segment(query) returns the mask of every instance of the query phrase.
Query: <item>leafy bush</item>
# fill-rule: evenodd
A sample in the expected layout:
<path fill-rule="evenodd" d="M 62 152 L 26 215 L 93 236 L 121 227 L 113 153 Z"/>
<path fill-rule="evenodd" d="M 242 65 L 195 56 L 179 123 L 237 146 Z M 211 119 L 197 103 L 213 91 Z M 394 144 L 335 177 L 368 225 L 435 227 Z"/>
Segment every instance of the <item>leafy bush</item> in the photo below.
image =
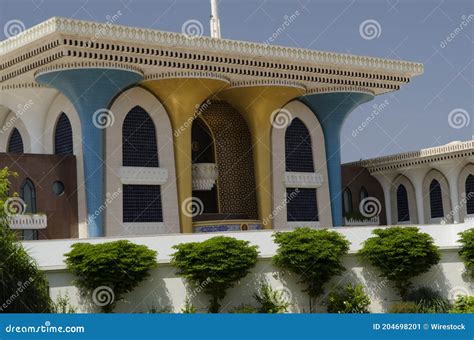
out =
<path fill-rule="evenodd" d="M 260 306 L 258 309 L 258 313 L 265 313 L 274 314 L 283 313 L 287 311 L 290 304 L 287 300 L 282 291 L 277 291 L 273 290 L 269 284 L 265 282 L 261 282 L 258 292 L 253 295 L 255 299 Z"/>
<path fill-rule="evenodd" d="M 458 234 L 461 236 L 459 241 L 462 245 L 460 252 L 459 250 L 459 255 L 464 262 L 466 269 L 469 274 L 471 279 L 474 279 L 474 228 L 472 228 Z"/>
<path fill-rule="evenodd" d="M 420 274 L 429 271 L 430 267 L 437 264 L 440 259 L 440 254 L 438 249 L 430 235 L 421 232 L 415 227 L 390 227 L 392 228 L 376 229 L 372 232 L 375 236 L 368 239 L 364 242 L 363 247 L 359 252 L 360 255 L 381 271 L 382 276 L 392 281 L 401 296 L 404 300 L 411 285 L 411 279 Z"/>
<path fill-rule="evenodd" d="M 220 303 L 225 296 L 227 289 L 231 288 L 237 281 L 246 276 L 257 261 L 258 253 L 256 246 L 250 246 L 248 241 L 238 240 L 232 237 L 216 236 L 205 241 L 186 243 L 173 246 L 177 251 L 172 255 L 172 264 L 178 268 L 178 274 L 185 278 L 191 285 L 202 288 L 205 293 L 211 296 L 209 311 L 213 313 L 217 313 L 220 307 Z"/>
<path fill-rule="evenodd" d="M 84 295 L 92 295 L 94 303 L 101 307 L 103 312 L 110 312 L 114 309 L 116 302 L 122 299 L 123 295 L 134 290 L 138 285 L 142 281 L 149 276 L 150 269 L 156 267 L 156 252 L 143 245 L 137 245 L 125 240 L 111 242 L 98 244 L 80 243 L 73 244 L 69 253 L 65 254 L 66 260 L 65 262 L 69 271 L 76 275 L 75 283 Z M 99 295 L 104 292 L 103 296 Z M 105 293 L 109 293 L 108 297 Z"/>
<path fill-rule="evenodd" d="M 474 313 L 474 296 L 459 295 L 456 299 L 453 308 L 448 312 L 453 313 Z"/>
<path fill-rule="evenodd" d="M 195 307 L 191 302 L 189 298 L 188 297 L 185 299 L 185 303 L 181 310 L 182 313 L 185 314 L 195 314 L 197 311 Z"/>
<path fill-rule="evenodd" d="M 369 313 L 368 307 L 371 302 L 369 297 L 365 293 L 362 285 L 355 285 L 349 284 L 344 287 L 336 287 L 329 295 L 328 300 L 327 309 L 329 313 Z"/>
<path fill-rule="evenodd" d="M 443 297 L 440 293 L 428 287 L 422 287 L 412 290 L 407 293 L 406 300 L 413 302 L 418 305 L 418 313 L 447 313 L 450 308 L 450 304 L 447 298 Z"/>
<path fill-rule="evenodd" d="M 389 313 L 419 313 L 419 308 L 417 304 L 413 302 L 407 301 L 403 301 L 405 302 L 397 302 L 392 305 L 389 310 Z"/>
<path fill-rule="evenodd" d="M 52 302 L 49 296 L 48 287 L 48 282 L 45 276 L 38 268 L 35 262 L 24 249 L 22 245 L 17 239 L 17 234 L 10 229 L 8 220 L 5 211 L 5 205 L 8 199 L 9 176 L 15 175 L 6 168 L 0 169 L 0 304 L 0 312 L 7 313 L 48 313 L 52 311 Z"/>
<path fill-rule="evenodd" d="M 70 300 L 68 294 L 66 293 L 63 297 L 60 293 L 57 298 L 53 303 L 53 312 L 59 314 L 75 314 L 77 311 L 77 307 L 73 306 L 70 302 Z"/>
<path fill-rule="evenodd" d="M 258 313 L 258 312 L 256 308 L 250 305 L 241 305 L 237 307 L 230 311 L 230 313 L 247 314 Z"/>
<path fill-rule="evenodd" d="M 293 231 L 289 232 L 276 232 L 273 236 L 275 241 L 279 246 L 276 254 L 273 259 L 276 265 L 285 270 L 288 270 L 300 276 L 302 282 L 308 287 L 304 290 L 309 293 L 310 301 L 310 311 L 312 311 L 312 300 L 324 293 L 323 286 L 335 275 L 341 274 L 345 269 L 342 264 L 342 257 L 348 253 L 350 243 L 341 235 L 334 231 L 310 229 L 306 227 L 304 228 L 297 228 Z"/>

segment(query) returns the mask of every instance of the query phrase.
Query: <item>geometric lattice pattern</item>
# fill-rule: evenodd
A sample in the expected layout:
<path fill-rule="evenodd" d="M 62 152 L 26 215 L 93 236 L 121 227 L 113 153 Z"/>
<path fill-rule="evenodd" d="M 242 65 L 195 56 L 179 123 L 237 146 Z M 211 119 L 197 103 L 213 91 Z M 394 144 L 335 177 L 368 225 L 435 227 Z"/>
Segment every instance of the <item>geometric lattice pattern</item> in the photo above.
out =
<path fill-rule="evenodd" d="M 286 172 L 314 172 L 313 153 L 312 151 L 311 138 L 310 134 L 304 123 L 296 117 L 287 128 L 285 134 L 285 154 Z"/>
<path fill-rule="evenodd" d="M 287 222 L 319 221 L 317 203 L 316 189 L 310 188 L 286 188 L 287 197 Z"/>
<path fill-rule="evenodd" d="M 251 219 L 258 218 L 255 185 L 253 154 L 250 132 L 246 123 L 242 116 L 230 105 L 223 101 L 212 101 L 205 109 L 201 117 L 208 125 L 215 139 L 214 143 L 218 173 L 217 188 L 218 192 L 220 213 L 227 214 L 245 214 Z"/>
<path fill-rule="evenodd" d="M 122 138 L 123 166 L 138 167 L 159 167 L 157 145 L 156 133 L 154 124 L 147 112 L 138 105 L 130 110 L 124 121 L 122 131 Z"/>
<path fill-rule="evenodd" d="M 160 185 L 123 185 L 123 222 L 163 222 L 162 206 Z"/>

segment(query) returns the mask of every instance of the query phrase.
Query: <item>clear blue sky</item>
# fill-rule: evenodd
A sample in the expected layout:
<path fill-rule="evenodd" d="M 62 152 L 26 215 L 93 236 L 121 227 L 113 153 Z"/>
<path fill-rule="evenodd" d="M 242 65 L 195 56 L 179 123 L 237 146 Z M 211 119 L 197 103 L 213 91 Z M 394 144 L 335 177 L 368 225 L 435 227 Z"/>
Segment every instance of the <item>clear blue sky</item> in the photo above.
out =
<path fill-rule="evenodd" d="M 266 1 L 244 0 L 219 0 L 219 7 L 223 37 L 231 39 L 264 42 L 284 23 L 285 17 L 297 13 L 296 19 L 275 39 L 274 44 L 407 60 L 425 63 L 425 72 L 395 94 L 376 97 L 374 101 L 363 106 L 353 112 L 343 127 L 342 140 L 343 145 L 342 154 L 343 161 L 357 160 L 444 144 L 454 140 L 468 140 L 474 137 L 474 16 L 474 2 L 469 0 L 374 0 L 370 1 L 356 0 L 349 1 L 271 0 Z M 3 29 L 9 20 L 18 19 L 28 28 L 53 16 L 61 16 L 103 22 L 120 11 L 121 15 L 116 24 L 180 32 L 185 21 L 193 19 L 203 22 L 204 34 L 209 35 L 209 23 L 210 5 L 208 0 L 120 0 L 0 0 L 0 22 Z M 380 28 L 376 37 L 369 40 L 362 37 L 359 30 L 361 23 L 370 19 L 376 20 Z M 359 134 L 352 133 L 372 113 L 374 104 L 382 104 L 387 99 L 385 107 Z M 2 28 L 0 35 L 2 40 L 6 37 Z M 450 42 L 445 41 L 450 34 L 454 35 Z M 461 26 L 462 31 L 454 31 Z"/>

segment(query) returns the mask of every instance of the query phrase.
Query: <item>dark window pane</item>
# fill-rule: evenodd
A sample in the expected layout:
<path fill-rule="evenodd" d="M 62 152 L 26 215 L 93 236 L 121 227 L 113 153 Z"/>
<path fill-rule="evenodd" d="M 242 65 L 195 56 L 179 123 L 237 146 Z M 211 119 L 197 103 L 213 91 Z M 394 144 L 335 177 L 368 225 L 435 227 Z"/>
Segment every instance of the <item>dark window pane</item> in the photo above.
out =
<path fill-rule="evenodd" d="M 313 221 L 319 221 L 317 204 L 316 189 L 308 188 L 286 188 L 287 196 L 287 222 Z"/>
<path fill-rule="evenodd" d="M 147 112 L 137 105 L 128 113 L 124 121 L 122 130 L 123 156 L 123 166 L 144 167 L 159 167 L 158 157 L 156 133 L 154 124 Z"/>
<path fill-rule="evenodd" d="M 430 202 L 431 218 L 439 218 L 444 216 L 443 207 L 441 186 L 437 180 L 433 180 L 430 185 Z"/>
<path fill-rule="evenodd" d="M 24 153 L 24 150 L 22 138 L 19 132 L 16 128 L 14 128 L 10 137 L 7 150 L 8 153 L 16 153 L 20 154 Z"/>
<path fill-rule="evenodd" d="M 467 204 L 467 214 L 474 214 L 474 175 L 469 175 L 466 180 L 465 187 L 466 196 Z"/>
<path fill-rule="evenodd" d="M 397 190 L 397 205 L 398 221 L 400 222 L 409 221 L 410 219 L 408 202 L 408 198 L 406 189 L 404 185 L 400 185 Z"/>
<path fill-rule="evenodd" d="M 286 172 L 314 172 L 314 167 L 312 149 L 310 133 L 304 124 L 299 118 L 295 118 L 287 128 L 285 135 L 285 152 Z"/>
<path fill-rule="evenodd" d="M 123 185 L 123 222 L 163 222 L 160 185 Z"/>
<path fill-rule="evenodd" d="M 56 154 L 61 155 L 73 155 L 73 145 L 72 128 L 69 120 L 66 114 L 62 113 L 59 118 L 56 126 L 55 135 L 55 145 L 54 149 Z"/>

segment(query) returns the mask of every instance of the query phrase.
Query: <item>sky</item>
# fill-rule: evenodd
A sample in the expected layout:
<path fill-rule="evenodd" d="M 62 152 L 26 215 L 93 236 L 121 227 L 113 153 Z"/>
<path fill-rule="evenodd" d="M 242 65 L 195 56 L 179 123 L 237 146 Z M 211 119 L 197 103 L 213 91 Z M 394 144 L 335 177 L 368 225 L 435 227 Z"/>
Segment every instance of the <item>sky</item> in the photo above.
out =
<path fill-rule="evenodd" d="M 454 141 L 474 140 L 474 1 L 466 0 L 296 0 L 219 0 L 219 9 L 222 38 L 266 43 L 291 16 L 291 23 L 270 43 L 279 45 L 420 62 L 424 64 L 424 74 L 414 78 L 397 92 L 378 96 L 374 100 L 359 107 L 347 118 L 342 131 L 342 161 L 346 162 L 442 145 Z M 106 22 L 115 16 L 117 24 L 177 32 L 184 31 L 191 20 L 197 20 L 202 26 L 204 35 L 209 35 L 210 1 L 203 0 L 0 0 L 0 39 L 15 33 L 15 28 L 29 28 L 53 16 L 59 16 L 101 22 Z"/>

